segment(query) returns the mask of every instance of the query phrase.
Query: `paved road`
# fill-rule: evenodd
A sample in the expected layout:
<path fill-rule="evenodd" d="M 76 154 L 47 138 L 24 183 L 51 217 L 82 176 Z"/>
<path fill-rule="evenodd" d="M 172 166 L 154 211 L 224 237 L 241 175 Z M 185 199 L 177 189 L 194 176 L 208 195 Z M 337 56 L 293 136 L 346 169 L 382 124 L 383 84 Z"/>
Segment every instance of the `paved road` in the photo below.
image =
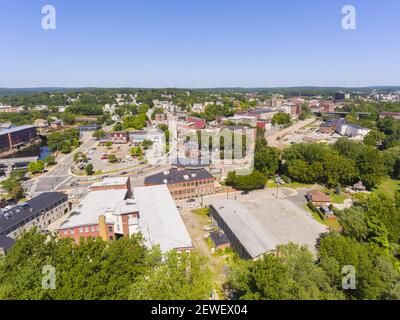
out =
<path fill-rule="evenodd" d="M 41 192 L 48 191 L 56 190 L 63 185 L 67 184 L 70 181 L 74 179 L 69 173 L 70 168 L 73 163 L 73 155 L 77 152 L 85 152 L 94 146 L 96 142 L 94 138 L 91 137 L 91 133 L 85 133 L 82 138 L 82 145 L 73 152 L 69 154 L 58 160 L 57 164 L 46 173 L 34 179 L 28 181 L 24 183 L 24 186 L 30 195 L 33 195 Z"/>
<path fill-rule="evenodd" d="M 315 122 L 316 118 L 311 118 L 299 122 L 287 128 L 281 130 L 275 133 L 270 135 L 266 135 L 265 137 L 267 141 L 269 146 L 276 147 L 280 149 L 286 148 L 285 147 L 285 145 L 280 142 L 279 139 L 308 125 L 314 122 Z"/>

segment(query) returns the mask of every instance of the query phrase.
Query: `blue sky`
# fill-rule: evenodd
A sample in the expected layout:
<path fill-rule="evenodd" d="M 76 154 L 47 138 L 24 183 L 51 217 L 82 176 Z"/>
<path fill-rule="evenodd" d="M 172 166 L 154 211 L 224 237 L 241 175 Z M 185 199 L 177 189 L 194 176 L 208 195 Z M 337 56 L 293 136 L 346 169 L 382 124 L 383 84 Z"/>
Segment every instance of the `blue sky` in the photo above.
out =
<path fill-rule="evenodd" d="M 0 87 L 68 86 L 73 87 L 91 86 L 112 87 L 224 87 L 231 86 L 254 87 L 289 86 L 345 86 L 400 85 L 400 0 L 394 0 L 206 0 L 44 0 L 0 0 Z M 344 31 L 341 26 L 341 8 L 347 4 L 353 4 L 357 11 L 357 30 Z M 46 31 L 41 28 L 41 8 L 47 4 L 55 5 L 57 15 L 57 30 Z"/>

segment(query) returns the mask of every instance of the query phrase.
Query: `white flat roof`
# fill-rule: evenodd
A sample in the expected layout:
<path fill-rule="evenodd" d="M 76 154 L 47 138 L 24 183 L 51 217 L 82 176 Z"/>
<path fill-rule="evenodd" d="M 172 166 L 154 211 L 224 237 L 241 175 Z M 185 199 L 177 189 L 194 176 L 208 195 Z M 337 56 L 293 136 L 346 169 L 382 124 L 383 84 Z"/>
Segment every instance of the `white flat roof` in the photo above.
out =
<path fill-rule="evenodd" d="M 90 186 L 93 187 L 100 187 L 115 186 L 126 185 L 128 180 L 128 177 L 111 177 L 107 178 L 104 178 L 103 181 L 99 182 L 95 182 Z"/>
<path fill-rule="evenodd" d="M 148 247 L 159 245 L 162 252 L 166 252 L 174 249 L 185 248 L 189 248 L 193 247 L 192 241 L 181 216 L 166 185 L 157 185 L 155 186 L 139 187 L 133 188 L 133 192 L 139 211 L 139 228 L 144 238 L 145 242 Z"/>
<path fill-rule="evenodd" d="M 70 215 L 58 229 L 64 229 L 82 226 L 98 224 L 99 215 L 105 215 L 107 224 L 115 222 L 112 218 L 113 215 L 118 215 L 122 213 L 133 212 L 137 211 L 136 205 L 130 203 L 134 203 L 134 200 L 128 200 L 124 201 L 127 191 L 126 189 L 113 189 L 109 190 L 92 191 L 88 193 L 86 197 L 81 201 L 79 205 L 72 210 Z"/>

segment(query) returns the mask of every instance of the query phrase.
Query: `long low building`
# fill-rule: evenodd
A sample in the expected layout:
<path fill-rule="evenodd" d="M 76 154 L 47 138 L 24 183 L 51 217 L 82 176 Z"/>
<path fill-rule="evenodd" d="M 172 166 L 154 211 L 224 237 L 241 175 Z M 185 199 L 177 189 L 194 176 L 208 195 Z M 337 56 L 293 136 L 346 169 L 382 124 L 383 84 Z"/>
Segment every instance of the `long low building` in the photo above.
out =
<path fill-rule="evenodd" d="M 139 213 L 139 228 L 148 246 L 151 247 L 155 245 L 160 245 L 161 252 L 166 252 L 171 250 L 186 251 L 193 249 L 192 241 L 181 216 L 166 185 L 159 185 L 157 186 L 133 188 L 133 196 L 136 201 Z"/>
<path fill-rule="evenodd" d="M 3 238 L 3 243 L 8 243 L 4 237 L 15 239 L 24 231 L 34 227 L 41 229 L 45 229 L 47 226 L 66 215 L 70 210 L 70 204 L 67 195 L 57 192 L 47 192 L 41 194 L 22 204 L 16 206 L 10 209 L 2 209 L 0 212 L 0 234 Z"/>
<path fill-rule="evenodd" d="M 210 214 L 211 217 L 225 233 L 231 243 L 231 247 L 243 258 L 248 259 L 256 259 L 265 254 L 276 252 L 277 245 L 283 244 L 287 244 L 291 242 L 301 245 L 306 245 L 312 252 L 316 253 L 316 245 L 321 234 L 327 232 L 327 227 L 314 220 L 306 211 L 301 209 L 287 199 L 257 199 L 257 201 L 241 199 L 241 201 L 224 199 L 211 201 Z"/>
<path fill-rule="evenodd" d="M 255 259 L 267 253 L 274 252 L 278 243 L 265 231 L 255 217 L 249 213 L 247 209 L 239 202 L 235 200 L 222 199 L 220 200 L 212 200 L 211 205 L 210 216 L 224 232 L 230 241 L 231 245 L 240 256 L 245 259 Z"/>

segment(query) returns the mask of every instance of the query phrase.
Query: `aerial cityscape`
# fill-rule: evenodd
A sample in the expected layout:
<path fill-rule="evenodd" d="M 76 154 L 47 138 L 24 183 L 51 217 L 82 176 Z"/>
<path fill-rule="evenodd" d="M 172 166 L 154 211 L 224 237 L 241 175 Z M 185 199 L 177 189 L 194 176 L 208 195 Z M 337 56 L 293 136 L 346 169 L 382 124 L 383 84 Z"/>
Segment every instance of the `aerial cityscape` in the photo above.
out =
<path fill-rule="evenodd" d="M 49 5 L 33 0 L 26 4 L 19 0 L 0 4 L 9 15 L 1 18 L 0 29 L 5 45 L 0 56 L 0 300 L 200 300 L 204 301 L 295 300 L 400 300 L 400 65 L 392 50 L 399 50 L 398 42 L 385 42 L 386 37 L 395 37 L 395 26 L 400 27 L 392 11 L 400 9 L 398 1 L 387 1 L 388 14 L 379 18 L 393 27 L 382 35 L 380 52 L 367 52 L 369 44 L 363 42 L 371 27 L 359 20 L 372 14 L 375 1 L 356 1 L 349 7 L 337 0 L 323 5 L 321 1 L 302 1 L 304 9 L 290 1 L 239 1 L 235 4 L 188 1 L 186 8 L 183 1 L 114 1 L 120 15 L 111 11 L 111 1 L 74 8 L 79 2 L 58 0 Z M 300 22 L 318 12 L 322 14 L 313 23 L 329 23 L 314 32 Z M 281 19 L 287 26 L 269 31 L 265 44 L 259 33 Z M 262 22 L 260 10 L 276 10 L 272 21 Z M 159 307 L 153 314 L 174 314 L 180 310 Z M 121 22 L 133 8 L 138 20 Z M 347 61 L 332 41 L 348 53 Z M 228 30 L 224 22 L 238 23 Z M 254 20 L 243 16 L 254 11 Z M 265 49 L 278 39 L 271 52 Z M 234 311 L 246 315 L 247 308 Z M 314 58 L 316 52 L 327 57 Z"/>

